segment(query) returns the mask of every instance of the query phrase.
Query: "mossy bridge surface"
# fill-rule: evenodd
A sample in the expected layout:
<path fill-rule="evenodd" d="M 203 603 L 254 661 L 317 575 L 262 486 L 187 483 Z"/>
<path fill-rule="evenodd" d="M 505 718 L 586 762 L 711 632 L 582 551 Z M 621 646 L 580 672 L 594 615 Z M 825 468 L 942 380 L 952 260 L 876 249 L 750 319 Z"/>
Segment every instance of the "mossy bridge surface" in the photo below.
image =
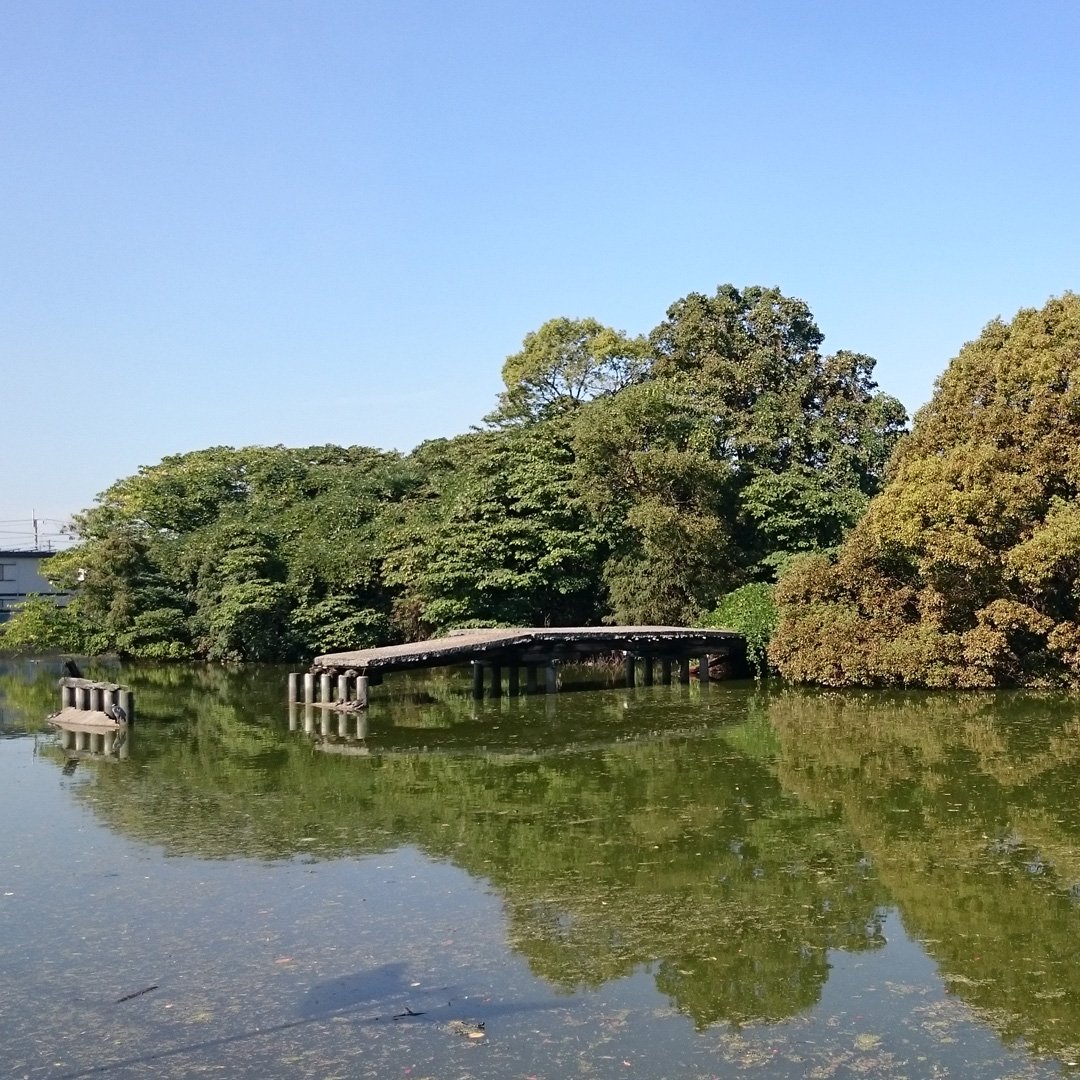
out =
<path fill-rule="evenodd" d="M 670 683 L 673 666 L 677 667 L 680 681 L 689 681 L 691 659 L 699 659 L 699 677 L 709 679 L 709 659 L 722 658 L 737 668 L 744 658 L 745 642 L 738 632 L 722 629 L 664 626 L 612 626 L 608 627 L 561 627 L 484 629 L 455 632 L 445 637 L 399 645 L 316 656 L 311 671 L 325 679 L 369 679 L 375 684 L 386 673 L 443 666 L 473 664 L 475 693 L 482 696 L 486 672 L 494 694 L 500 693 L 503 670 L 507 673 L 510 694 L 518 693 L 520 668 L 526 668 L 526 689 L 532 693 L 538 689 L 537 671 L 545 669 L 544 690 L 556 689 L 555 665 L 598 655 L 623 654 L 628 685 L 635 685 L 639 660 L 643 665 L 643 683 L 649 686 L 654 680 L 654 663 L 659 661 L 661 682 Z"/>

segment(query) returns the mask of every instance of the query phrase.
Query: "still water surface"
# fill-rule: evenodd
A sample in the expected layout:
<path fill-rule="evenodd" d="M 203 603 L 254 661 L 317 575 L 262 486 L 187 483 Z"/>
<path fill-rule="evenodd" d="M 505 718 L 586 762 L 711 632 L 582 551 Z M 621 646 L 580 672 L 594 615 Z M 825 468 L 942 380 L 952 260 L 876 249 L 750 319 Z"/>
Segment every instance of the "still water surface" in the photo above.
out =
<path fill-rule="evenodd" d="M 15 1077 L 650 1077 L 1046 1077 L 1080 1072 L 1080 698 L 1046 695 L 837 695 L 729 684 L 597 690 L 475 705 L 462 678 L 395 679 L 375 692 L 365 742 L 312 732 L 283 706 L 284 669 L 99 668 L 89 673 L 132 684 L 139 714 L 129 760 L 71 760 L 40 721 L 56 707 L 58 663 L 0 666 L 0 899 L 0 1073 Z"/>

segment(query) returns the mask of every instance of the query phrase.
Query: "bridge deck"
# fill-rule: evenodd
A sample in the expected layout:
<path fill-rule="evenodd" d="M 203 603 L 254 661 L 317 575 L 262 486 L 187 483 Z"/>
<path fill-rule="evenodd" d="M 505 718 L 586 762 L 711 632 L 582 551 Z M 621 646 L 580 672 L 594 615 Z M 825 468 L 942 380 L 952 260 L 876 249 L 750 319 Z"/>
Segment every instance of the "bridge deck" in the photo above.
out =
<path fill-rule="evenodd" d="M 574 659 L 598 653 L 621 651 L 634 656 L 679 657 L 728 652 L 742 643 L 741 635 L 732 630 L 660 626 L 612 626 L 608 627 L 565 627 L 486 629 L 457 632 L 446 637 L 401 645 L 346 652 L 330 653 L 315 657 L 311 670 L 327 674 L 385 672 L 459 664 L 476 661 L 493 663 L 514 660 L 523 663 Z"/>

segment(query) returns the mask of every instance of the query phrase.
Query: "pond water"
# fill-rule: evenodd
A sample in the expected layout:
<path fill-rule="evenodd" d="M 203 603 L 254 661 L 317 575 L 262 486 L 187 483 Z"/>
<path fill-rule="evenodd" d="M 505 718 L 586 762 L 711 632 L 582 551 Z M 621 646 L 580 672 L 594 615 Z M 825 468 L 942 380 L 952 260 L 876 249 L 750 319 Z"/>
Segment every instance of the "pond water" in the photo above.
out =
<path fill-rule="evenodd" d="M 394 677 L 374 691 L 365 740 L 329 733 L 284 706 L 285 668 L 91 667 L 87 674 L 133 685 L 138 715 L 127 760 L 77 758 L 62 750 L 42 719 L 57 707 L 59 662 L 0 666 L 0 1048 L 7 1077 L 558 1077 L 1046 1077 L 1080 1071 L 1080 699 L 1053 695 L 826 694 L 740 684 L 610 689 L 472 703 L 465 676 Z"/>

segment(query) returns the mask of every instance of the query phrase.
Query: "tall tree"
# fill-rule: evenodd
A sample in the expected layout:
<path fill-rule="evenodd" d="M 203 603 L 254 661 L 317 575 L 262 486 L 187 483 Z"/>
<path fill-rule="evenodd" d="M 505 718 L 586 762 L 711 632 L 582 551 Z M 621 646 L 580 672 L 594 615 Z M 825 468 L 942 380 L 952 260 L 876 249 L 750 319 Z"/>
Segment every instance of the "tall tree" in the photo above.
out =
<path fill-rule="evenodd" d="M 715 605 L 723 594 L 749 581 L 773 579 L 776 569 L 796 552 L 819 550 L 837 544 L 879 487 L 887 458 L 907 418 L 898 401 L 878 392 L 871 377 L 875 361 L 859 353 L 822 354 L 823 337 L 805 303 L 770 289 L 726 286 L 710 297 L 695 293 L 673 304 L 650 337 L 652 358 L 644 381 L 583 409 L 576 419 L 580 485 L 603 520 L 611 551 L 605 570 L 615 619 L 689 621 Z"/>
<path fill-rule="evenodd" d="M 995 320 L 953 360 L 892 463 L 891 480 L 842 547 L 836 564 L 819 558 L 792 569 L 778 588 L 781 619 L 770 656 L 789 678 L 833 685 L 898 683 L 929 686 L 1080 685 L 1080 517 L 1075 506 L 1080 485 L 1080 297 L 1068 293 L 1038 311 L 1022 310 L 1009 325 Z"/>

